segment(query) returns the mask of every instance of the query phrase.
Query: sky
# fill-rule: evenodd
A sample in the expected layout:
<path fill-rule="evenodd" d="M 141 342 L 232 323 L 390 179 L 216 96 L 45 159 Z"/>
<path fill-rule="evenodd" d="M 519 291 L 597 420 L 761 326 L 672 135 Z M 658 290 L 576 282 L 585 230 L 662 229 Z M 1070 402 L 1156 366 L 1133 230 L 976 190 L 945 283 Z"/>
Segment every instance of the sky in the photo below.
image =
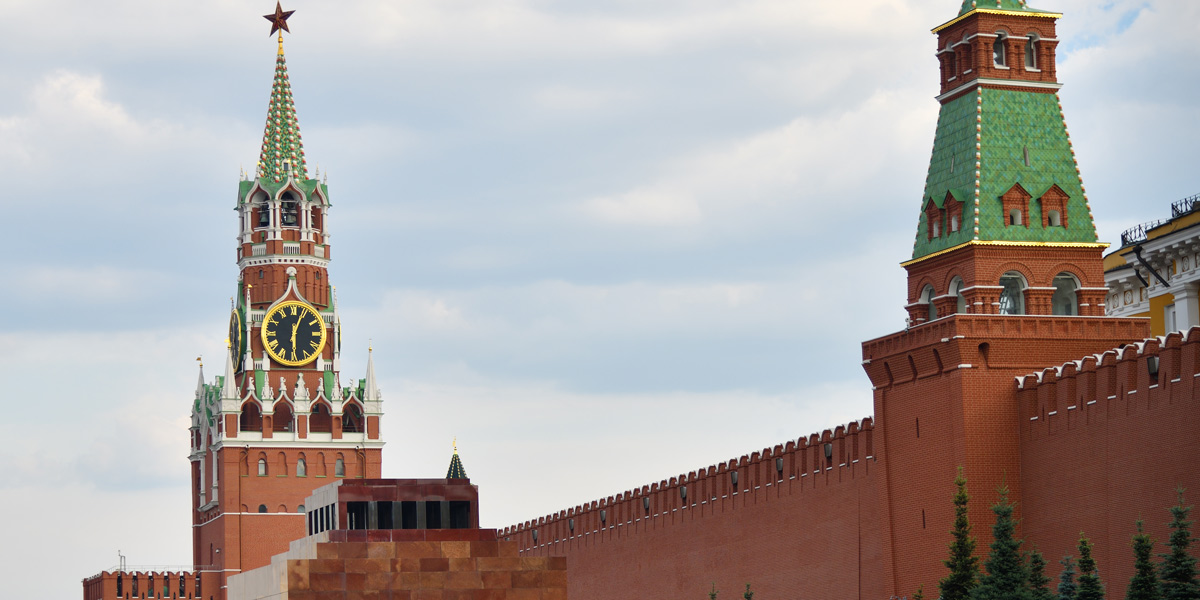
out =
<path fill-rule="evenodd" d="M 331 281 L 337 286 L 344 330 L 343 380 L 363 375 L 370 344 L 384 397 L 384 477 L 441 477 L 454 440 L 480 496 L 482 525 L 501 528 L 870 416 L 872 390 L 861 368 L 861 343 L 904 327 L 904 260 L 910 257 L 938 109 L 934 27 L 957 15 L 958 0 L 574 0 L 291 0 L 286 53 L 309 166 L 327 176 L 333 201 Z M 257 161 L 275 57 L 265 1 L 0 0 L 0 210 L 10 258 L 0 262 L 0 376 L 5 381 L 0 459 L 0 514 L 9 515 L 0 557 L 8 595 L 25 598 L 78 597 L 79 580 L 116 564 L 119 549 L 133 565 L 190 565 L 188 419 L 201 355 L 210 379 L 222 371 L 227 316 L 237 277 L 234 214 L 239 169 Z M 1200 133 L 1200 4 L 1192 0 L 1048 0 L 1034 6 L 1058 11 L 1060 95 L 1102 242 L 1139 223 L 1168 216 L 1170 202 L 1200 192 L 1196 146 Z"/>

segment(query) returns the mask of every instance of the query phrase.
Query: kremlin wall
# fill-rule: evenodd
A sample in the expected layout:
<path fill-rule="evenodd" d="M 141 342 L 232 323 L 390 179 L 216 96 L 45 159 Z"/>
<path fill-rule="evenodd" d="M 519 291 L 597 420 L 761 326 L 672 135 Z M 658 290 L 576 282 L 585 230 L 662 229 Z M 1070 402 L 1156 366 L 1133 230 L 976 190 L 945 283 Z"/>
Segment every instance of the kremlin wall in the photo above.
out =
<path fill-rule="evenodd" d="M 381 480 L 383 402 L 369 353 L 366 378 L 341 382 L 338 300 L 328 279 L 330 189 L 308 175 L 283 51 L 286 11 L 265 16 L 281 37 L 258 172 L 238 183 L 239 272 L 224 376 L 198 384 L 192 409 L 193 572 L 105 572 L 83 581 L 85 600 L 167 597 L 224 600 L 260 598 L 527 599 L 704 598 L 715 584 L 722 598 L 737 597 L 749 582 L 759 598 L 872 599 L 935 597 L 950 539 L 956 472 L 966 475 L 978 554 L 986 554 L 999 488 L 1009 488 L 1026 546 L 1040 549 L 1057 578 L 1059 557 L 1073 553 L 1080 532 L 1089 537 L 1110 597 L 1122 597 L 1134 569 L 1129 544 L 1139 518 L 1156 540 L 1167 540 L 1167 510 L 1181 486 L 1200 499 L 1200 474 L 1189 461 L 1200 446 L 1200 232 L 1200 196 L 1174 203 L 1171 219 L 1132 228 L 1115 251 L 1100 242 L 1058 95 L 1056 13 L 1029 8 L 1023 0 L 963 0 L 958 14 L 936 28 L 941 107 L 910 258 L 900 264 L 908 273 L 903 328 L 862 344 L 862 364 L 873 395 L 873 415 L 841 425 L 496 530 L 479 528 L 476 493 L 455 453 L 445 480 Z"/>

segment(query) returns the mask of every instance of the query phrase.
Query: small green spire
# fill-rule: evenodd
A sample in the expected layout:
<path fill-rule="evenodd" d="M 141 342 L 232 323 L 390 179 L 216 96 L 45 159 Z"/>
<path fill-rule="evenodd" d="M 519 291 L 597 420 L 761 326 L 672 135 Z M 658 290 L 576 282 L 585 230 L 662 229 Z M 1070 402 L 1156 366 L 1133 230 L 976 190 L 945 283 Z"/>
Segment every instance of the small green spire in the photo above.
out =
<path fill-rule="evenodd" d="M 290 172 L 291 178 L 300 181 L 308 179 L 302 141 L 285 59 L 280 38 L 280 42 L 263 140 L 257 172 L 258 177 L 274 183 L 279 183 L 287 180 Z"/>
<path fill-rule="evenodd" d="M 466 473 L 461 460 L 457 452 L 456 438 L 454 444 L 454 450 L 450 464 L 447 472 L 446 479 L 469 479 Z"/>

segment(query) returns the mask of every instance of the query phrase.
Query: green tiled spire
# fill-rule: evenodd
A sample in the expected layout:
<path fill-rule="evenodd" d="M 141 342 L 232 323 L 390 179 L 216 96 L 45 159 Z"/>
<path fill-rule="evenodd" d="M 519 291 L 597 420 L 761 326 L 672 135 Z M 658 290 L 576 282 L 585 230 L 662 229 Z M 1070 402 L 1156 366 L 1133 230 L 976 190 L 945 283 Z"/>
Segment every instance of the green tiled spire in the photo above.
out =
<path fill-rule="evenodd" d="M 446 479 L 469 479 L 466 473 L 461 460 L 457 452 L 456 442 L 453 455 L 447 472 Z"/>
<path fill-rule="evenodd" d="M 941 106 L 931 161 L 921 206 L 921 214 L 913 254 L 914 260 L 970 241 L 1096 243 L 1097 234 L 1057 94 L 980 87 Z M 940 237 L 929 239 L 925 211 L 931 202 L 941 209 L 948 194 L 963 203 L 962 225 L 957 232 L 942 231 Z M 1043 227 L 1039 198 L 1055 184 L 1067 195 L 1066 227 Z M 1007 226 L 1001 197 L 1017 183 L 1031 195 L 1027 213 L 1028 226 Z"/>
<path fill-rule="evenodd" d="M 291 168 L 291 177 L 296 180 L 308 180 L 303 146 L 282 45 L 282 37 L 280 39 L 273 84 L 259 162 L 257 176 L 267 181 L 277 183 L 288 180 L 288 164 Z"/>

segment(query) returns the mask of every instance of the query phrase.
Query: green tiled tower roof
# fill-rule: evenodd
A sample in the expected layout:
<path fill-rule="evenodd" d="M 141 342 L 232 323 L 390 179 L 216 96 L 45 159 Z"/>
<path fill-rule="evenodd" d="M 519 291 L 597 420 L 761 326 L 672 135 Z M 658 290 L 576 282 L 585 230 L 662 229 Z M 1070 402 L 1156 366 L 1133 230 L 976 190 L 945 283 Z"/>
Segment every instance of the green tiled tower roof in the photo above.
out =
<path fill-rule="evenodd" d="M 258 168 L 257 178 L 276 183 L 288 180 L 288 169 L 286 163 L 291 165 L 291 177 L 296 180 L 308 180 L 303 146 L 282 44 L 282 37 L 280 37 L 276 66 Z"/>
<path fill-rule="evenodd" d="M 979 87 L 974 91 L 943 104 L 940 111 L 913 255 L 916 259 L 972 241 L 1079 243 L 1096 243 L 1097 234 L 1057 94 Z M 941 209 L 948 195 L 963 203 L 962 225 L 957 232 L 945 232 L 930 240 L 924 215 L 931 202 Z M 1041 206 L 1037 199 L 1056 184 L 1067 197 L 1067 227 L 1042 227 Z M 1028 226 L 1007 226 L 1001 197 L 1018 183 L 1031 197 L 1028 208 Z"/>
<path fill-rule="evenodd" d="M 455 444 L 455 447 L 448 470 L 446 475 L 446 479 L 468 479 L 465 469 L 459 456 Z"/>
<path fill-rule="evenodd" d="M 1042 12 L 1029 8 L 1024 0 L 964 0 L 959 15 L 965 14 L 975 9 L 987 9 L 1038 12 Z"/>

